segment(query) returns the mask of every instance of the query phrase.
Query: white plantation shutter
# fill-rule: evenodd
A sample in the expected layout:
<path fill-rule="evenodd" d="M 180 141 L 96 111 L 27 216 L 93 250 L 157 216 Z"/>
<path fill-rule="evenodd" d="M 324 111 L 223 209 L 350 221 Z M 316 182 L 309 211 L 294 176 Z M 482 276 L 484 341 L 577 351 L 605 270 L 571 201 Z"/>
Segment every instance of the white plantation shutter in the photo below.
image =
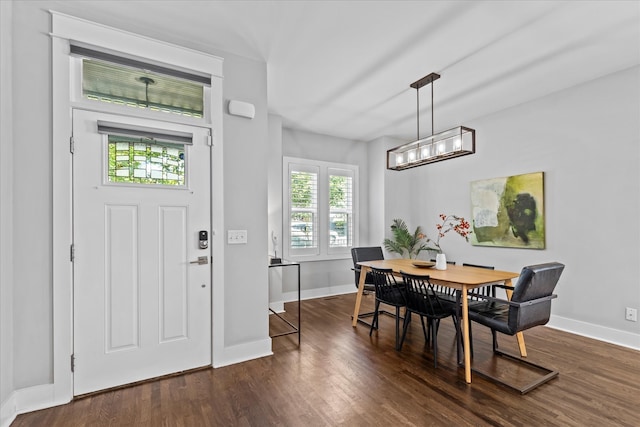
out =
<path fill-rule="evenodd" d="M 329 248 L 351 247 L 353 239 L 353 171 L 344 169 L 328 168 L 329 184 L 329 238 Z"/>
<path fill-rule="evenodd" d="M 307 255 L 318 253 L 318 233 L 319 229 L 318 220 L 318 186 L 319 168 L 312 166 L 296 164 L 291 164 L 289 171 L 289 198 L 290 202 L 289 217 L 289 249 L 294 252 Z"/>
<path fill-rule="evenodd" d="M 285 196 L 284 205 L 283 255 L 287 259 L 300 261 L 350 258 L 350 248 L 357 244 L 357 185 L 358 169 L 356 165 L 341 164 L 304 159 L 283 157 L 283 192 Z"/>

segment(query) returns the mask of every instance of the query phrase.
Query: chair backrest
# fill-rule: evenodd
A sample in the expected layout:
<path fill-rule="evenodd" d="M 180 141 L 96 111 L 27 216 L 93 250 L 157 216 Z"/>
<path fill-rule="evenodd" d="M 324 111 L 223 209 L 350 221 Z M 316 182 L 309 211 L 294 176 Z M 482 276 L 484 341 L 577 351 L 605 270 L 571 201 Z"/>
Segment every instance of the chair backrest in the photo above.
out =
<path fill-rule="evenodd" d="M 564 265 L 557 262 L 527 266 L 522 269 L 521 274 L 512 295 L 511 301 L 520 303 L 534 300 L 545 297 L 552 296 L 559 279 L 564 269 Z M 510 306 L 508 322 L 510 330 L 517 331 L 521 331 L 534 326 L 546 324 L 550 318 L 551 304 L 551 298 L 549 300 L 530 305 Z"/>
<path fill-rule="evenodd" d="M 387 269 L 371 268 L 371 275 L 375 288 L 376 298 L 383 301 L 392 300 L 399 294 L 398 290 L 399 288 L 398 284 L 393 275 L 393 269 Z"/>
<path fill-rule="evenodd" d="M 418 276 L 401 272 L 405 287 L 405 296 L 408 309 L 414 312 L 425 315 L 439 315 L 447 311 L 435 292 L 433 286 L 430 281 L 428 276 Z"/>
<path fill-rule="evenodd" d="M 456 262 L 451 260 L 447 260 L 446 263 L 450 265 L 455 265 L 456 263 Z M 430 259 L 431 262 L 436 262 L 436 259 Z"/>
<path fill-rule="evenodd" d="M 552 295 L 559 279 L 564 269 L 564 265 L 556 262 L 527 266 L 522 269 L 521 274 L 514 290 L 511 300 L 515 302 L 524 302 L 543 297 Z"/>
<path fill-rule="evenodd" d="M 489 285 L 474 289 L 474 293 L 476 294 L 495 297 L 495 289 L 492 285 Z M 469 263 L 464 263 L 461 265 L 465 266 L 495 270 L 495 267 L 493 266 L 482 265 Z M 475 300 L 481 299 L 477 297 L 471 296 L 468 299 Z"/>
<path fill-rule="evenodd" d="M 384 259 L 384 255 L 382 249 L 379 245 L 375 247 L 355 247 L 351 249 L 351 254 L 352 256 L 355 274 L 355 284 L 357 287 L 360 279 L 360 267 L 356 264 L 359 262 L 369 261 L 380 260 Z M 369 274 L 366 279 L 367 279 L 365 283 L 373 284 L 373 281 Z"/>
<path fill-rule="evenodd" d="M 494 268 L 496 267 L 492 266 L 481 265 L 468 263 L 464 263 L 461 265 L 466 266 L 472 267 L 483 268 L 492 270 L 496 269 Z"/>

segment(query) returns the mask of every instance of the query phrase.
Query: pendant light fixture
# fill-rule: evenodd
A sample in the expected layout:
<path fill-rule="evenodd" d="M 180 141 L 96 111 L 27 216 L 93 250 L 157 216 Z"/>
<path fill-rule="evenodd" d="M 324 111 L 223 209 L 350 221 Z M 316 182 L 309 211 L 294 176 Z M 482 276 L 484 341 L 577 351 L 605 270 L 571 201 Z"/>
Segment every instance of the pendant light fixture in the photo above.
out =
<path fill-rule="evenodd" d="M 440 78 L 440 74 L 432 73 L 409 85 L 416 90 L 417 98 L 417 137 L 416 141 L 401 145 L 387 151 L 387 169 L 396 170 L 402 170 L 440 161 L 475 153 L 475 130 L 462 126 L 434 134 L 433 84 L 434 81 Z M 429 84 L 431 85 L 431 121 L 432 129 L 431 136 L 420 139 L 419 102 L 419 89 Z"/>

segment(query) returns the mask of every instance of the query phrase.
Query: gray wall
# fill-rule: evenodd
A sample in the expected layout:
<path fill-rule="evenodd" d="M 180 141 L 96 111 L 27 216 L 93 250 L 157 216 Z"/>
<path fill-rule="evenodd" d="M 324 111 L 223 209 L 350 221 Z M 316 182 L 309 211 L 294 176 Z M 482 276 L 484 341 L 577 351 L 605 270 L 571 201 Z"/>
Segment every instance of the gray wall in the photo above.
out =
<path fill-rule="evenodd" d="M 477 154 L 394 173 L 402 178 L 400 185 L 413 186 L 414 203 L 407 205 L 403 214 L 433 236 L 439 213 L 458 214 L 470 219 L 470 181 L 541 171 L 545 172 L 546 250 L 534 250 L 481 247 L 469 245 L 457 235 L 448 235 L 441 242 L 449 260 L 492 265 L 499 269 L 519 271 L 523 265 L 556 260 L 567 265 L 557 290 L 558 298 L 553 304 L 554 324 L 587 333 L 601 339 L 625 342 L 640 349 L 640 323 L 625 321 L 625 307 L 640 308 L 640 226 L 640 69 L 636 67 L 589 82 L 489 116 L 462 123 L 477 130 Z M 387 210 L 398 208 L 387 203 Z"/>
<path fill-rule="evenodd" d="M 567 266 L 557 291 L 559 298 L 554 301 L 551 325 L 604 340 L 640 348 L 640 323 L 623 320 L 625 307 L 640 308 L 640 227 L 637 221 L 640 211 L 640 69 L 635 67 L 484 117 L 461 123 L 477 130 L 477 151 L 474 155 L 399 172 L 386 170 L 386 150 L 403 142 L 386 136 L 367 143 L 367 175 L 361 174 L 361 190 L 368 195 L 368 202 L 361 203 L 361 245 L 379 245 L 388 234 L 392 218 L 402 217 L 412 229 L 420 224 L 428 235 L 434 235 L 439 213 L 456 214 L 470 219 L 470 181 L 541 171 L 545 172 L 546 250 L 535 250 L 473 246 L 456 235 L 449 235 L 441 241 L 449 260 L 492 265 L 499 269 L 518 271 L 525 265 L 558 260 Z M 331 161 L 351 161 L 343 159 L 360 159 L 360 144 L 326 136 L 285 129 L 283 133 L 283 155 Z M 306 262 L 303 287 L 311 288 L 342 284 L 346 277 L 339 273 L 351 267 L 349 261 Z M 430 253 L 422 253 L 421 258 L 430 258 Z"/>
<path fill-rule="evenodd" d="M 50 16 L 48 12 L 37 7 L 37 3 L 23 2 L 13 2 L 13 52 L 29 52 L 29 54 L 13 54 L 13 138 L 11 142 L 13 149 L 13 229 L 15 237 L 13 241 L 13 327 L 14 388 L 18 388 L 53 382 L 52 283 L 52 201 L 51 80 Z"/>
<path fill-rule="evenodd" d="M 11 60 L 12 2 L 0 2 L 0 171 L 0 403 L 5 401 L 13 389 L 13 285 L 12 273 L 13 269 L 12 254 L 12 194 L 13 180 L 11 172 L 12 154 L 12 94 L 11 81 L 12 75 Z"/>
<path fill-rule="evenodd" d="M 1 144 L 11 144 L 13 151 L 11 166 L 13 201 L 2 198 L 2 218 L 11 210 L 13 235 L 21 238 L 13 240 L 13 281 L 7 283 L 3 268 L 2 295 L 13 293 L 13 311 L 12 324 L 1 317 L 2 344 L 11 339 L 13 367 L 5 368 L 5 345 L 2 354 L 2 392 L 52 382 L 52 277 L 51 88 L 50 8 L 114 27 L 207 52 L 224 58 L 224 83 L 225 113 L 227 100 L 236 99 L 253 103 L 256 107 L 256 117 L 252 120 L 224 115 L 224 201 L 225 229 L 219 231 L 215 238 L 226 239 L 226 229 L 248 229 L 248 245 L 226 246 L 224 291 L 225 299 L 225 347 L 268 339 L 266 254 L 267 250 L 267 215 L 255 215 L 267 211 L 266 180 L 257 178 L 268 175 L 264 160 L 267 150 L 266 64 L 222 52 L 211 51 L 201 46 L 190 46 L 183 41 L 172 40 L 172 34 L 160 28 L 124 28 L 122 22 L 107 22 L 70 2 L 63 4 L 45 2 L 13 2 L 13 52 L 24 52 L 13 56 L 13 105 L 12 116 L 3 114 L 1 121 L 10 120 L 13 125 L 13 140 L 7 140 L 3 131 Z M 13 383 L 7 388 L 4 382 L 5 377 L 13 377 Z M 5 87 L 3 74 L 3 106 L 5 101 Z M 7 33 L 3 24 L 3 36 Z"/>
<path fill-rule="evenodd" d="M 369 196 L 368 191 L 369 168 L 367 158 L 367 143 L 291 129 L 282 129 L 282 155 L 285 156 L 340 163 L 355 164 L 359 166 L 359 172 L 360 220 L 359 231 L 361 243 L 367 241 Z M 354 277 L 351 270 L 352 264 L 349 254 L 347 258 L 339 260 L 304 262 L 301 268 L 301 286 L 303 290 L 333 286 L 345 285 L 354 283 Z M 278 168 L 282 174 L 282 165 Z M 285 287 L 285 291 L 289 290 Z"/>

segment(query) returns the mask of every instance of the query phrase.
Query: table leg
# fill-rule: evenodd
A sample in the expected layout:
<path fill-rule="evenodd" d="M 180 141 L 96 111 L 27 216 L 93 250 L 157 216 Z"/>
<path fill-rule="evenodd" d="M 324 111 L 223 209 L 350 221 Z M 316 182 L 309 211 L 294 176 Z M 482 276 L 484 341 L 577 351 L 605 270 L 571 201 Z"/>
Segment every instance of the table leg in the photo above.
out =
<path fill-rule="evenodd" d="M 363 293 L 365 285 L 367 271 L 368 273 L 370 269 L 369 267 L 362 266 L 361 269 L 358 288 L 352 322 L 352 327 L 356 327 L 358 320 L 359 311 L 361 303 Z"/>
<path fill-rule="evenodd" d="M 527 357 L 526 347 L 523 334 L 522 332 L 517 332 L 516 335 L 517 340 L 521 357 Z M 504 291 L 506 291 L 506 295 L 509 300 L 511 299 L 513 291 L 508 289 Z M 509 279 L 505 281 L 505 286 L 511 287 L 512 289 L 512 284 L 511 279 Z"/>
<path fill-rule="evenodd" d="M 462 310 L 463 343 L 464 353 L 464 357 L 465 379 L 467 383 L 471 383 L 471 359 L 470 350 L 469 329 L 468 308 L 467 287 L 463 286 L 461 290 Z"/>

